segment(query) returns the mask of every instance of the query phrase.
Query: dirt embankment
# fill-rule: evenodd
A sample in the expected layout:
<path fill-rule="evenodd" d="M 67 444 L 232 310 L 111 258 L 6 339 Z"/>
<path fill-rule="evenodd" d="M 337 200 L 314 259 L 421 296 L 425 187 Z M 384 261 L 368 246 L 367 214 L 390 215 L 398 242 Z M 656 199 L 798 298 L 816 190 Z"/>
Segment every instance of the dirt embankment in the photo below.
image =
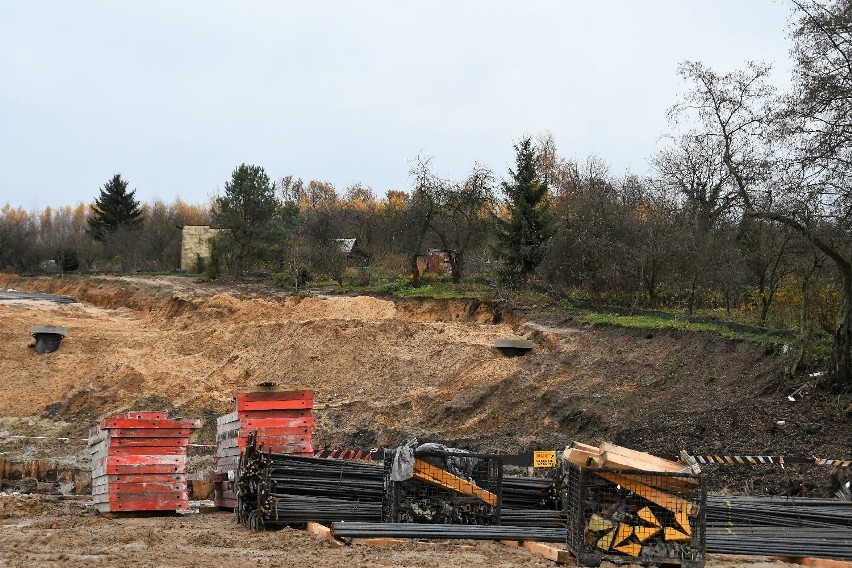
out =
<path fill-rule="evenodd" d="M 0 305 L 0 417 L 40 417 L 65 424 L 64 431 L 81 434 L 101 416 L 128 408 L 176 407 L 184 416 L 204 418 L 208 425 L 200 438 L 212 439 L 213 416 L 230 410 L 233 390 L 265 381 L 308 385 L 316 392 L 317 446 L 394 446 L 415 435 L 485 451 L 512 451 L 563 446 L 573 438 L 592 443 L 605 439 L 657 453 L 675 454 L 682 448 L 694 453 L 786 454 L 848 457 L 852 452 L 843 402 L 817 393 L 791 404 L 780 381 L 781 358 L 757 343 L 726 340 L 706 334 L 656 333 L 610 328 L 579 327 L 568 321 L 531 321 L 502 317 L 485 304 L 334 296 L 298 298 L 193 282 L 187 278 L 107 278 L 0 279 L 0 286 L 72 295 L 83 304 Z M 70 331 L 58 352 L 40 357 L 27 347 L 29 325 L 65 325 Z M 490 346 L 500 337 L 529 337 L 537 345 L 527 356 L 508 358 Z"/>

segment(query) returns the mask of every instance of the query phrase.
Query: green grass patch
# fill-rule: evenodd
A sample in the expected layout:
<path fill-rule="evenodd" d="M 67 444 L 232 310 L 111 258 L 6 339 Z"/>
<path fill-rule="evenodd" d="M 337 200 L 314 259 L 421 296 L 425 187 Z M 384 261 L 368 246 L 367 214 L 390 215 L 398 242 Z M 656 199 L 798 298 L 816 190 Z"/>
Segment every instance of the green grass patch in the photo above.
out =
<path fill-rule="evenodd" d="M 574 316 L 578 322 L 593 325 L 602 325 L 649 330 L 667 330 L 712 333 L 728 339 L 745 339 L 759 342 L 782 343 L 789 339 L 774 333 L 736 329 L 723 322 L 718 323 L 691 321 L 682 317 L 668 317 L 653 315 L 621 315 L 613 313 L 588 311 L 574 309 Z"/>
<path fill-rule="evenodd" d="M 478 284 L 463 284 L 457 285 L 450 283 L 442 282 L 426 284 L 416 288 L 406 282 L 402 285 L 395 288 L 392 293 L 397 297 L 406 298 L 452 299 L 483 299 L 489 290 L 486 286 Z"/>

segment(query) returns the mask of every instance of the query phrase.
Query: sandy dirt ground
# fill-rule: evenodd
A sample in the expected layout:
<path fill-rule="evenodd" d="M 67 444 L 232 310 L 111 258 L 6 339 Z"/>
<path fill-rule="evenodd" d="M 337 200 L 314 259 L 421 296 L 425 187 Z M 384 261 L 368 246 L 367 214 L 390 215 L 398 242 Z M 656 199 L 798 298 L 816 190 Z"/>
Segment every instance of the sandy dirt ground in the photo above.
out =
<path fill-rule="evenodd" d="M 382 298 L 315 295 L 299 298 L 255 286 L 201 283 L 185 277 L 150 278 L 134 277 L 26 279 L 0 275 L 0 287 L 71 295 L 78 303 L 0 300 L 0 460 L 48 458 L 86 466 L 83 437 L 99 418 L 129 409 L 170 410 L 174 415 L 201 419 L 205 425 L 192 442 L 212 443 L 216 416 L 232 410 L 234 390 L 266 381 L 310 386 L 315 394 L 315 447 L 367 448 L 398 445 L 413 436 L 482 451 L 513 451 L 563 447 L 573 439 L 594 443 L 606 440 L 657 453 L 780 453 L 834 457 L 852 455 L 845 401 L 814 393 L 794 404 L 786 400 L 790 387 L 780 381 L 782 357 L 758 344 L 725 340 L 712 336 L 585 327 L 550 316 L 513 317 L 480 302 L 395 300 Z M 146 518 L 98 518 L 83 501 L 52 501 L 42 496 L 0 497 L 0 566 L 303 566 L 320 561 L 325 566 L 553 566 L 528 552 L 492 543 L 412 543 L 384 548 L 357 545 L 338 547 L 296 529 L 254 535 L 222 513 Z M 826 494 L 839 482 L 824 470 L 788 468 L 784 470 L 708 470 L 716 490 Z M 28 346 L 30 325 L 64 325 L 69 331 L 57 352 L 41 356 Z M 525 357 L 507 357 L 490 346 L 496 338 L 532 338 L 536 347 Z M 767 559 L 710 557 L 707 566 L 778 568 L 789 565 Z M 210 451 L 200 447 L 191 451 L 196 474 L 211 465 Z"/>
<path fill-rule="evenodd" d="M 509 547 L 495 542 L 455 541 L 412 541 L 380 547 L 360 544 L 339 546 L 299 529 L 285 529 L 273 532 L 253 533 L 234 523 L 230 513 L 192 514 L 162 517 L 108 519 L 95 515 L 86 502 L 49 501 L 41 496 L 0 497 L 0 566 L 12 568 L 49 567 L 85 568 L 124 566 L 195 568 L 290 567 L 321 566 L 330 568 L 421 567 L 445 567 L 466 568 L 553 567 L 558 565 L 522 549 Z M 732 557 L 709 555 L 706 566 L 710 568 L 791 568 L 796 565 L 764 558 Z M 614 564 L 603 562 L 603 568 L 613 568 Z M 624 568 L 635 568 L 636 565 L 620 565 Z"/>

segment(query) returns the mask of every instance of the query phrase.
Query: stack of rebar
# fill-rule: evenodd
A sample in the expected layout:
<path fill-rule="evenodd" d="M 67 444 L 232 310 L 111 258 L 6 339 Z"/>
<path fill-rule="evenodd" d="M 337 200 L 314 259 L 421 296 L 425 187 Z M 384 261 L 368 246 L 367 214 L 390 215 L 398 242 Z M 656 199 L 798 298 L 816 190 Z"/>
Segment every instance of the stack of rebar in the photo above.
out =
<path fill-rule="evenodd" d="M 500 520 L 500 525 L 509 526 L 556 528 L 566 526 L 566 519 L 564 511 L 559 510 L 557 493 L 555 480 L 547 478 L 536 478 L 516 476 L 503 476 L 502 481 Z"/>
<path fill-rule="evenodd" d="M 441 539 L 504 540 L 516 541 L 565 542 L 565 529 L 480 525 L 440 524 L 400 523 L 334 522 L 332 526 L 332 533 L 337 538 L 408 538 Z"/>
<path fill-rule="evenodd" d="M 241 461 L 236 483 L 238 498 L 237 515 L 239 520 L 253 530 L 262 530 L 266 527 L 303 524 L 309 521 L 323 522 L 352 521 L 381 522 L 384 471 L 381 464 L 361 461 L 327 459 L 262 452 L 255 450 L 254 442 L 251 438 Z"/>
<path fill-rule="evenodd" d="M 852 560 L 852 503 L 838 500 L 799 498 L 730 496 L 707 496 L 707 552 L 723 553 L 827 558 L 841 560 Z"/>

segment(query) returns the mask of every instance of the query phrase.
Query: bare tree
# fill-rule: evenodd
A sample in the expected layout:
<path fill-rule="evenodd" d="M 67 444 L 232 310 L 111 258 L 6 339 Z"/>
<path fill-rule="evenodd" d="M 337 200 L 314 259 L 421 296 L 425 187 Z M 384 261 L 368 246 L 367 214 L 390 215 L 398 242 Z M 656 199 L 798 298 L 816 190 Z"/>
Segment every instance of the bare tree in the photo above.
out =
<path fill-rule="evenodd" d="M 419 235 L 417 247 L 421 249 L 427 232 L 433 234 L 448 257 L 454 284 L 462 281 L 467 254 L 475 244 L 483 245 L 488 230 L 491 211 L 494 201 L 495 176 L 491 170 L 476 163 L 466 181 L 460 183 L 439 178 L 431 170 L 430 161 L 419 159 L 413 172 L 416 184 L 413 199 L 413 210 Z"/>
<path fill-rule="evenodd" d="M 694 86 L 682 108 L 694 110 L 707 135 L 719 141 L 723 149 L 722 159 L 749 216 L 781 223 L 798 232 L 832 261 L 839 275 L 841 299 L 834 339 L 832 375 L 835 386 L 843 390 L 852 387 L 852 241 L 852 186 L 849 182 L 852 171 L 852 58 L 852 11 L 849 0 L 840 0 L 824 6 L 813 2 L 797 2 L 800 18 L 794 31 L 796 66 L 794 92 L 780 105 L 766 81 L 768 68 L 751 63 L 745 70 L 719 75 L 697 63 L 685 64 L 681 72 Z"/>

